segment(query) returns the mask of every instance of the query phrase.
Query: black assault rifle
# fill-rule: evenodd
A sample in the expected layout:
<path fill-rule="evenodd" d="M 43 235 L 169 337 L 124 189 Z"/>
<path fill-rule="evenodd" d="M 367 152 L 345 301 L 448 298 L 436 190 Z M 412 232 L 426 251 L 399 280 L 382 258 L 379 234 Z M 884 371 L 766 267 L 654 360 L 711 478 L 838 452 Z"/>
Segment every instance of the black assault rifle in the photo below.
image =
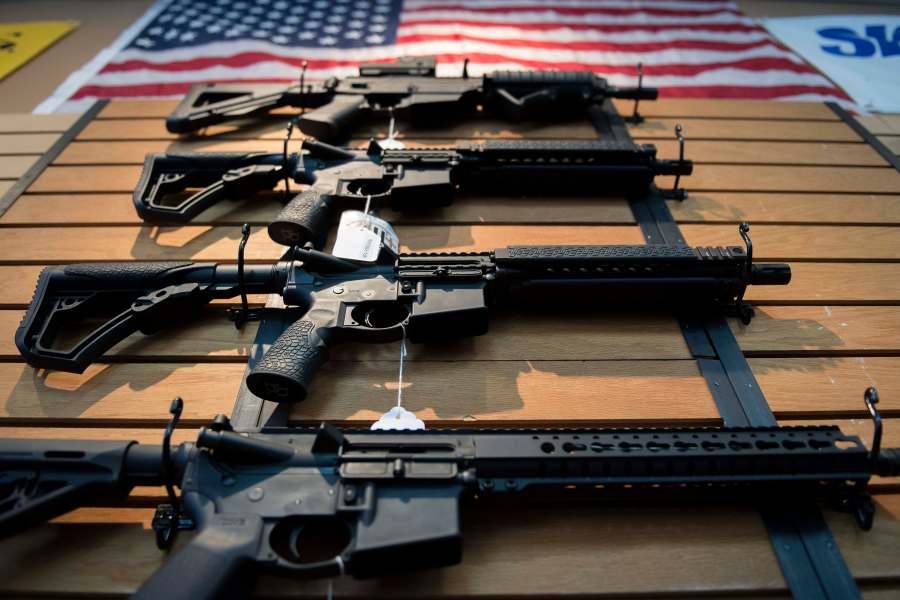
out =
<path fill-rule="evenodd" d="M 748 248 L 665 245 L 603 246 L 515 246 L 477 253 L 413 253 L 396 256 L 385 247 L 376 263 L 351 262 L 313 249 L 309 245 L 293 250 L 294 259 L 267 265 L 234 265 L 192 262 L 87 264 L 48 267 L 41 273 L 34 296 L 16 333 L 16 344 L 25 359 L 34 367 L 80 372 L 110 348 L 135 332 L 153 333 L 193 314 L 212 300 L 242 296 L 245 306 L 232 314 L 238 324 L 247 318 L 246 294 L 280 294 L 286 306 L 299 307 L 304 315 L 286 329 L 248 376 L 247 385 L 256 396 L 276 401 L 303 400 L 315 371 L 327 358 L 327 346 L 340 341 L 385 342 L 407 338 L 413 342 L 439 341 L 486 333 L 491 306 L 516 310 L 527 308 L 568 313 L 578 307 L 594 311 L 612 307 L 735 313 L 748 323 L 753 313 L 742 301 L 747 285 L 784 285 L 790 281 L 790 266 L 777 263 L 753 264 L 747 224 L 740 229 Z M 84 335 L 87 326 L 100 319 L 100 326 Z"/>
<path fill-rule="evenodd" d="M 387 205 L 397 210 L 426 210 L 448 205 L 457 191 L 516 195 L 645 196 L 656 175 L 690 175 L 693 164 L 682 156 L 677 160 L 657 160 L 654 145 L 612 141 L 491 141 L 479 143 L 460 143 L 449 149 L 384 149 L 374 140 L 367 150 L 347 150 L 310 140 L 303 142 L 301 153 L 236 153 L 148 154 L 132 200 L 140 217 L 149 222 L 185 222 L 223 200 L 243 200 L 259 192 L 271 190 L 280 182 L 290 180 L 310 186 L 290 200 L 268 228 L 271 239 L 286 246 L 322 241 L 335 211 L 348 208 L 361 210 L 368 200 L 376 208 Z"/>
<path fill-rule="evenodd" d="M 170 545 L 178 529 L 196 529 L 196 535 L 144 583 L 134 597 L 140 600 L 206 600 L 249 597 L 257 572 L 272 572 L 304 578 L 331 577 L 347 574 L 361 578 L 456 564 L 462 559 L 460 500 L 476 496 L 479 504 L 514 497 L 517 505 L 537 495 L 542 498 L 634 501 L 636 497 L 672 496 L 696 502 L 725 501 L 768 507 L 822 501 L 853 513 L 862 529 L 871 529 L 875 508 L 867 489 L 871 475 L 900 475 L 900 449 L 880 449 L 881 427 L 874 388 L 864 396 L 876 426 L 871 451 L 855 436 L 845 435 L 835 426 L 732 428 L 584 429 L 377 431 L 339 430 L 326 424 L 316 429 L 265 429 L 258 433 L 235 433 L 224 415 L 200 431 L 196 441 L 171 448 L 169 441 L 182 406 L 180 398 L 172 403 L 173 418 L 159 446 L 127 441 L 0 439 L 0 536 L 14 534 L 78 507 L 125 499 L 134 486 L 167 486 L 170 504 L 159 506 L 152 522 L 160 549 Z"/>
<path fill-rule="evenodd" d="M 500 71 L 470 78 L 464 66 L 462 77 L 437 77 L 435 57 L 406 57 L 392 63 L 368 63 L 360 65 L 358 76 L 309 83 L 305 79 L 305 67 L 298 84 L 287 88 L 277 85 L 242 84 L 198 84 L 191 87 L 186 96 L 166 121 L 166 128 L 173 133 L 187 133 L 221 122 L 256 115 L 285 105 L 310 110 L 299 115 L 299 128 L 303 133 L 323 141 L 338 141 L 348 137 L 356 125 L 377 115 L 394 115 L 418 125 L 446 124 L 449 119 L 478 115 L 480 110 L 509 121 L 538 120 L 563 120 L 586 114 L 587 108 L 609 98 L 640 100 L 656 100 L 658 89 L 642 87 L 642 75 L 637 88 L 616 88 L 590 71 Z"/>

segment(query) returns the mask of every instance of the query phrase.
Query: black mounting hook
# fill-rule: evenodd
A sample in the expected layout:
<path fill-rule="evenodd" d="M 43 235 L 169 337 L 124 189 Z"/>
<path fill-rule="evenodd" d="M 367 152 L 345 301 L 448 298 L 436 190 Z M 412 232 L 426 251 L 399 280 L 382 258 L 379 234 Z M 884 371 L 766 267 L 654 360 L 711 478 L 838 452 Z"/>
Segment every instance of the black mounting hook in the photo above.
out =
<path fill-rule="evenodd" d="M 284 200 L 286 204 L 290 198 L 290 175 L 288 151 L 288 147 L 295 127 L 299 125 L 299 117 L 293 117 L 288 123 L 286 130 L 286 134 L 283 141 L 282 166 L 284 177 L 285 190 L 284 191 Z"/>
<path fill-rule="evenodd" d="M 638 82 L 637 87 L 638 89 L 634 103 L 632 115 L 626 120 L 632 123 L 642 123 L 644 120 L 643 116 L 639 113 L 639 105 L 643 82 L 643 77 L 644 75 L 642 62 L 638 62 L 637 65 Z"/>
<path fill-rule="evenodd" d="M 238 284 L 241 301 L 241 308 L 230 308 L 228 314 L 230 320 L 234 322 L 236 328 L 241 329 L 246 322 L 252 320 L 257 320 L 261 317 L 258 309 L 250 310 L 246 290 L 244 274 L 245 258 L 245 248 L 250 235 L 251 229 L 248 223 L 242 224 L 242 237 L 238 249 L 237 263 L 238 275 Z"/>
<path fill-rule="evenodd" d="M 870 449 L 870 459 L 873 465 L 877 465 L 881 446 L 882 434 L 883 429 L 882 418 L 876 406 L 879 401 L 879 395 L 877 389 L 873 387 L 869 387 L 864 394 L 864 401 L 873 421 L 874 430 L 872 443 Z"/>
<path fill-rule="evenodd" d="M 745 244 L 746 256 L 747 257 L 745 275 L 749 283 L 752 273 L 753 245 L 749 235 L 750 225 L 748 221 L 742 221 L 739 226 L 739 233 Z"/>
<path fill-rule="evenodd" d="M 468 69 L 469 62 L 469 58 L 468 57 L 463 60 L 465 61 L 464 62 L 462 72 L 462 77 L 463 79 L 467 79 L 469 78 Z"/>
<path fill-rule="evenodd" d="M 152 527 L 156 534 L 156 543 L 158 548 L 163 549 L 170 547 L 179 528 L 181 512 L 180 502 L 174 490 L 174 474 L 171 456 L 171 437 L 183 411 L 183 398 L 177 397 L 172 401 L 169 411 L 172 416 L 164 431 L 162 443 L 162 466 L 168 500 L 168 504 L 158 506 L 152 522 Z"/>
<path fill-rule="evenodd" d="M 303 60 L 301 64 L 301 72 L 299 82 L 300 91 L 302 96 L 306 94 L 305 81 L 305 76 L 308 66 L 308 60 Z M 301 110 L 305 110 L 305 103 L 301 102 L 302 105 Z"/>
<path fill-rule="evenodd" d="M 675 129 L 675 135 L 679 143 L 679 155 L 678 162 L 681 167 L 684 163 L 684 159 L 685 139 L 683 133 L 683 128 L 681 124 L 676 124 Z M 676 175 L 673 187 L 673 192 L 678 193 L 681 174 L 679 171 Z"/>

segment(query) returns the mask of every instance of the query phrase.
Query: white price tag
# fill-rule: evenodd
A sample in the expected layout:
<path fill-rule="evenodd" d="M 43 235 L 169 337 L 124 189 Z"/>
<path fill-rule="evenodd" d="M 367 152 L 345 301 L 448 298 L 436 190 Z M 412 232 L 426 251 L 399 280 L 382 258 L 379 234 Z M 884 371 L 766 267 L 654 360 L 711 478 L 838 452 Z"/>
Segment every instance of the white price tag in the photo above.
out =
<path fill-rule="evenodd" d="M 385 413 L 374 423 L 370 426 L 370 430 L 425 430 L 425 423 L 420 419 L 414 413 L 399 406 L 395 406 Z"/>
<path fill-rule="evenodd" d="M 399 238 L 389 223 L 384 220 L 360 211 L 350 210 L 343 212 L 340 219 L 337 235 L 332 254 L 337 257 L 363 262 L 375 262 L 378 258 L 382 247 L 386 246 L 395 254 L 399 252 Z"/>

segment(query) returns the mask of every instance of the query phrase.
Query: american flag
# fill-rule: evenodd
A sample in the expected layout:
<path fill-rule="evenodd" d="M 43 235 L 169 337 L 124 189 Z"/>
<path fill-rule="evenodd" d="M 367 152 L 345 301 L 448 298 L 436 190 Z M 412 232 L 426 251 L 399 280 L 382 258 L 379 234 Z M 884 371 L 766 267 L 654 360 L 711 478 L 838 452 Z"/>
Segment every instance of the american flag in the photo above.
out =
<path fill-rule="evenodd" d="M 643 64 L 645 85 L 659 87 L 662 96 L 835 101 L 852 107 L 848 96 L 740 11 L 733 2 L 713 0 L 161 0 L 107 52 L 71 78 L 42 107 L 43 111 L 70 108 L 98 98 L 160 98 L 181 96 L 193 82 L 290 83 L 296 81 L 303 61 L 308 61 L 307 79 L 354 75 L 359 62 L 387 60 L 401 56 L 437 55 L 440 76 L 460 75 L 465 58 L 470 60 L 469 71 L 472 76 L 495 70 L 588 69 L 608 78 L 613 85 L 636 85 L 638 62 Z"/>

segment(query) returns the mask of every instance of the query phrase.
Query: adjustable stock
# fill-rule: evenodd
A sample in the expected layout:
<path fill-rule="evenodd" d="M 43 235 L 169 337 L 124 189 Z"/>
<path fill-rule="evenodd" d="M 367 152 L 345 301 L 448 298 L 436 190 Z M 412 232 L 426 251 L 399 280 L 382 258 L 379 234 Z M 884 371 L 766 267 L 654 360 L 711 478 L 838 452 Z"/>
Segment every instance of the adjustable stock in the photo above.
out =
<path fill-rule="evenodd" d="M 274 189 L 283 177 L 285 162 L 282 154 L 256 153 L 220 153 L 168 154 L 147 154 L 141 175 L 133 194 L 133 201 L 138 215 L 144 220 L 151 223 L 186 222 L 210 207 L 226 199 L 242 199 L 255 193 Z M 292 160 L 287 168 L 293 169 Z"/>
<path fill-rule="evenodd" d="M 163 481 L 160 472 L 160 455 L 158 447 L 142 447 L 138 453 L 138 443 L 131 441 L 97 441 L 8 439 L 0 441 L 0 537 L 11 535 L 51 519 L 81 506 L 124 499 L 135 485 L 158 485 Z M 138 455 L 132 460 L 140 474 L 134 477 L 129 476 L 126 462 L 131 453 Z"/>
<path fill-rule="evenodd" d="M 321 85 L 306 85 L 302 91 L 299 86 L 284 87 L 279 85 L 237 84 L 196 84 L 191 87 L 183 99 L 166 121 L 167 131 L 174 133 L 188 133 L 229 120 L 260 114 L 282 106 L 312 107 L 319 106 L 331 96 L 332 91 Z"/>
<path fill-rule="evenodd" d="M 93 263 L 45 268 L 39 277 L 35 293 L 16 332 L 16 345 L 27 362 L 35 368 L 47 368 L 79 373 L 111 347 L 137 331 L 149 334 L 189 316 L 215 298 L 231 298 L 239 293 L 236 267 L 186 261 L 150 263 Z M 250 293 L 279 291 L 279 281 L 272 266 L 248 267 L 247 279 Z M 97 323 L 94 329 L 85 334 L 85 327 Z"/>

